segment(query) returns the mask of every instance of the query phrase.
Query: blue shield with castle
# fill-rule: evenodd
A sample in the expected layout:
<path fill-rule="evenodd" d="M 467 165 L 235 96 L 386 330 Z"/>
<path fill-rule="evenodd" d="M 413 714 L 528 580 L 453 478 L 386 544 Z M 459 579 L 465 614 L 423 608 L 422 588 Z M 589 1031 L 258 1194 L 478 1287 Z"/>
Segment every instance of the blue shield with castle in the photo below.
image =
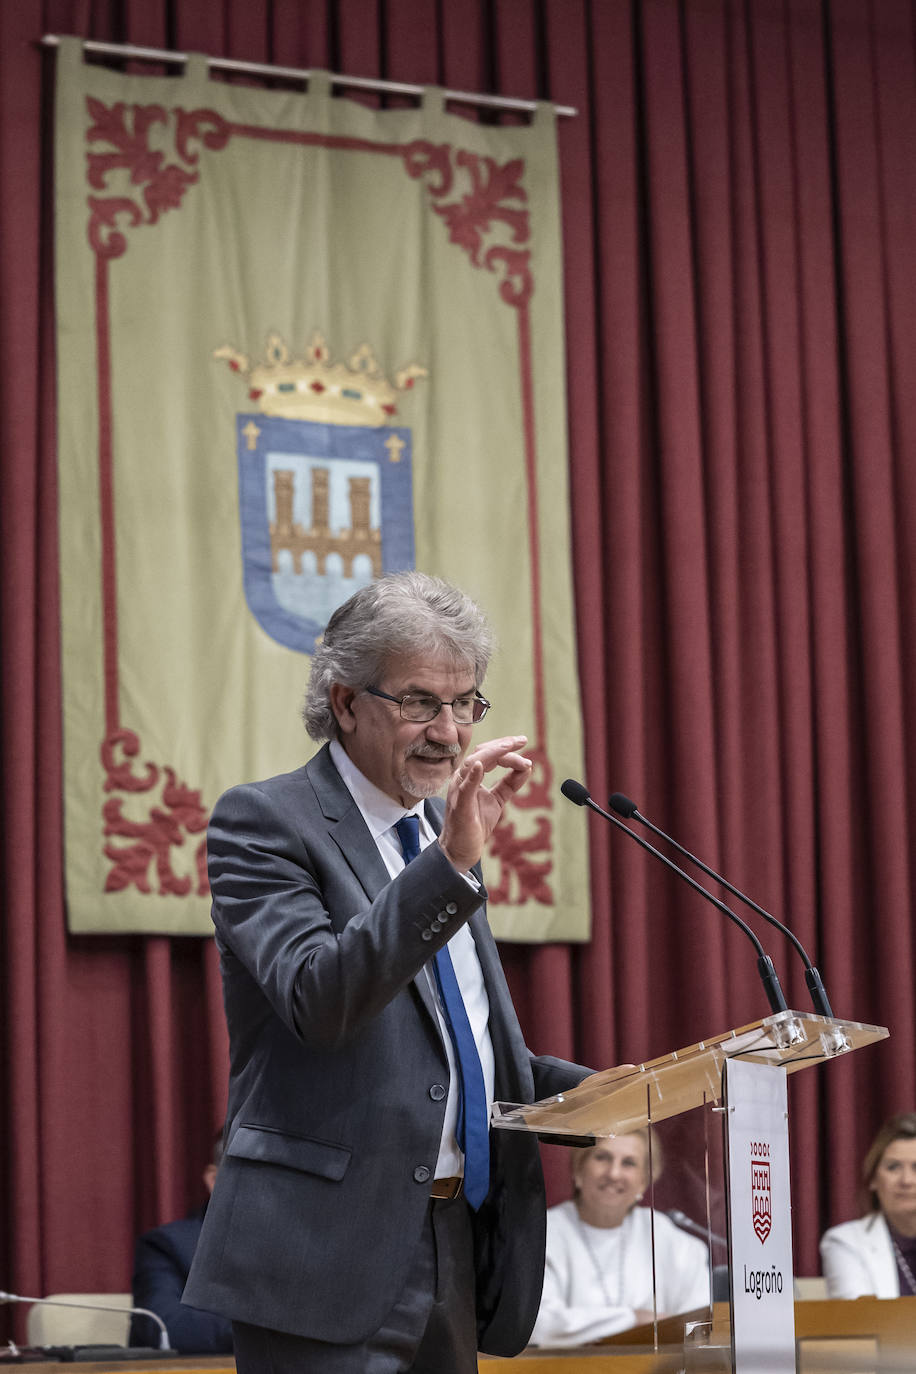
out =
<path fill-rule="evenodd" d="M 268 336 L 265 360 L 254 363 L 229 345 L 215 352 L 246 380 L 257 410 L 236 416 L 243 579 L 247 604 L 263 630 L 287 648 L 311 654 L 334 609 L 360 588 L 385 572 L 414 567 L 411 431 L 392 424 L 398 397 L 427 372 L 416 363 L 400 370 L 390 382 L 365 344 L 345 362 L 332 363 L 322 335 L 314 335 L 302 359 L 293 358 L 282 337 Z"/>

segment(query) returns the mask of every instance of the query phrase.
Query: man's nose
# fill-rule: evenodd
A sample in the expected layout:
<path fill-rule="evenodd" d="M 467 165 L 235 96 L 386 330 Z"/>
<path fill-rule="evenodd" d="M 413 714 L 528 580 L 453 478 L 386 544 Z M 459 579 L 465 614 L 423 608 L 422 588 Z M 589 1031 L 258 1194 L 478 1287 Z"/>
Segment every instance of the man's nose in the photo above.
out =
<path fill-rule="evenodd" d="M 431 738 L 440 742 L 452 743 L 458 740 L 459 736 L 458 728 L 453 716 L 451 704 L 443 703 L 434 719 L 428 723 L 426 734 Z"/>

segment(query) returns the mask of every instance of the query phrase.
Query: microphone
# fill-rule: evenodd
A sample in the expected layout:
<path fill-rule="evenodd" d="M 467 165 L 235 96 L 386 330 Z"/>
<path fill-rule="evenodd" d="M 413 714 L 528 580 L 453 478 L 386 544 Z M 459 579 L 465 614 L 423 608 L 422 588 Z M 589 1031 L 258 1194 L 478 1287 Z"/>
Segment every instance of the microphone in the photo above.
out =
<path fill-rule="evenodd" d="M 820 973 L 812 964 L 808 954 L 792 930 L 769 913 L 641 814 L 634 801 L 617 791 L 608 799 L 612 810 L 625 818 L 638 820 L 656 835 L 663 839 L 709 877 L 785 935 L 792 943 L 805 965 L 805 980 L 816 1011 L 820 1015 L 833 1019 L 833 1014 Z"/>
<path fill-rule="evenodd" d="M 172 1355 L 178 1353 L 171 1349 L 167 1329 L 163 1320 L 154 1312 L 146 1308 L 124 1307 L 111 1304 L 74 1302 L 57 1299 L 38 1298 L 18 1295 L 0 1291 L 0 1303 L 23 1303 L 31 1305 L 49 1305 L 73 1308 L 78 1310 L 105 1311 L 141 1315 L 151 1318 L 160 1327 L 160 1336 L 159 1349 Z"/>
<path fill-rule="evenodd" d="M 727 1242 L 725 1238 L 707 1229 L 695 1221 L 682 1211 L 673 1207 L 665 1213 L 671 1221 L 680 1228 L 712 1244 L 727 1248 Z"/>
<path fill-rule="evenodd" d="M 575 805 L 588 807 L 616 826 L 654 856 L 743 930 L 757 952 L 757 967 L 772 1013 L 780 1013 L 788 1009 L 772 959 L 767 955 L 753 930 L 727 906 L 659 851 L 614 816 L 605 811 L 594 802 L 584 785 L 572 779 L 566 779 L 561 786 L 561 793 Z"/>

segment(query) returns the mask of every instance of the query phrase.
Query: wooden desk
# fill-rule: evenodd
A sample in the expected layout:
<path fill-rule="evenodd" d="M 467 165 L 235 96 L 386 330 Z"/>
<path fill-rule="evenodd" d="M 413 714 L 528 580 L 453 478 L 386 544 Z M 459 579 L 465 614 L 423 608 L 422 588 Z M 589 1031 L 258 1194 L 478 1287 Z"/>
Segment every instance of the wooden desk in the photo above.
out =
<path fill-rule="evenodd" d="M 896 1299 L 862 1298 L 850 1301 L 829 1300 L 795 1302 L 796 1339 L 823 1338 L 835 1336 L 875 1336 L 881 1346 L 890 1349 L 908 1349 L 916 1353 L 916 1297 L 903 1297 Z"/>
<path fill-rule="evenodd" d="M 676 1374 L 684 1368 L 684 1353 L 682 1347 L 646 1352 L 645 1348 L 627 1347 L 616 1347 L 610 1352 L 592 1346 L 580 1350 L 528 1352 L 511 1359 L 480 1356 L 478 1366 L 479 1374 L 515 1374 L 516 1369 L 524 1374 Z"/>
<path fill-rule="evenodd" d="M 872 1365 L 857 1358 L 855 1369 L 890 1368 L 896 1358 L 899 1368 L 916 1368 L 916 1296 L 894 1300 L 860 1299 L 856 1301 L 800 1301 L 795 1304 L 796 1335 L 801 1356 L 800 1368 L 827 1371 L 842 1368 L 843 1343 L 850 1338 L 871 1338 L 876 1354 Z M 684 1350 L 676 1335 L 686 1320 L 682 1317 L 659 1323 L 659 1350 L 652 1350 L 653 1330 L 651 1325 L 620 1334 L 604 1344 L 566 1352 L 530 1350 L 512 1360 L 481 1355 L 478 1366 L 480 1374 L 511 1374 L 539 1374 L 673 1374 L 684 1365 Z M 151 1374 L 236 1374 L 234 1361 L 227 1357 L 177 1357 L 173 1360 L 46 1363 L 9 1366 L 42 1374 L 139 1374 L 145 1369 Z M 700 1348 L 692 1352 L 690 1370 L 702 1374 L 729 1370 L 730 1325 L 728 1304 L 716 1304 L 713 1312 L 712 1343 L 707 1353 Z M 837 1361 L 830 1363 L 830 1347 L 837 1353 Z M 811 1348 L 811 1360 L 805 1358 L 806 1342 Z"/>
<path fill-rule="evenodd" d="M 916 1296 L 890 1300 L 864 1298 L 852 1301 L 832 1300 L 795 1301 L 795 1328 L 800 1374 L 841 1374 L 845 1370 L 859 1374 L 873 1374 L 894 1369 L 916 1369 Z M 730 1338 L 729 1308 L 727 1304 L 715 1304 L 712 1338 L 713 1346 L 728 1347 Z"/>
<path fill-rule="evenodd" d="M 665 1354 L 647 1353 L 644 1348 L 615 1347 L 611 1352 L 593 1347 L 579 1351 L 562 1352 L 550 1351 L 525 1353 L 511 1360 L 481 1356 L 478 1367 L 481 1374 L 577 1374 L 633 1374 L 675 1374 L 683 1365 L 683 1351 L 679 1348 Z M 32 1371 L 36 1374 L 129 1374 L 140 1374 L 144 1370 L 159 1374 L 236 1374 L 235 1364 L 224 1357 L 208 1358 L 183 1357 L 167 1361 L 39 1362 L 7 1366 L 12 1370 Z M 6 1362 L 0 1362 L 1 1370 Z"/>
<path fill-rule="evenodd" d="M 43 1374 L 47 1371 L 74 1374 L 114 1374 L 118 1371 L 130 1371 L 135 1374 L 145 1369 L 158 1374 L 189 1374 L 190 1370 L 201 1374 L 236 1374 L 235 1362 L 231 1356 L 206 1357 L 202 1356 L 177 1356 L 172 1359 L 98 1361 L 32 1362 L 17 1364 L 0 1361 L 0 1369 L 36 1371 L 36 1374 Z"/>

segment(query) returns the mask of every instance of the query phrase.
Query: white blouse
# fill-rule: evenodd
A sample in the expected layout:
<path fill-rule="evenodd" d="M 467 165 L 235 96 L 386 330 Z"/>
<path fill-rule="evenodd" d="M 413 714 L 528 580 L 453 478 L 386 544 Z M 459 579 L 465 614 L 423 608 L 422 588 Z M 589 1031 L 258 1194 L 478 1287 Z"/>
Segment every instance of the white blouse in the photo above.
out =
<path fill-rule="evenodd" d="M 651 1213 L 647 1207 L 634 1207 L 618 1228 L 596 1228 L 582 1221 L 573 1200 L 548 1209 L 545 1279 L 540 1308 L 530 1343 L 542 1346 L 569 1347 L 593 1342 L 636 1325 L 635 1310 L 653 1308 Z M 710 1275 L 708 1249 L 700 1240 L 685 1233 L 660 1212 L 655 1214 L 656 1297 L 659 1318 L 707 1306 L 710 1302 Z"/>

